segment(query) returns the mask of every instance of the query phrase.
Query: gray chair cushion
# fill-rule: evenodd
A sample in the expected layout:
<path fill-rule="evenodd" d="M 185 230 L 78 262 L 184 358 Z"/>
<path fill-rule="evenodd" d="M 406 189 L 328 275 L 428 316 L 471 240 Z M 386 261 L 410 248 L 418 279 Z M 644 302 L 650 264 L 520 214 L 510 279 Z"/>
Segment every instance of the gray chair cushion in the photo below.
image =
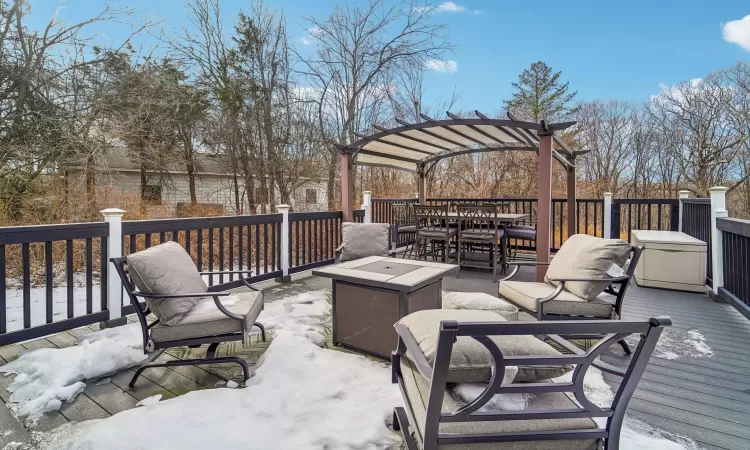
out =
<path fill-rule="evenodd" d="M 505 229 L 498 229 L 496 234 L 494 237 L 492 232 L 475 230 L 465 230 L 460 232 L 460 236 L 462 240 L 484 241 L 489 242 L 496 241 L 502 238 L 505 234 Z"/>
<path fill-rule="evenodd" d="M 500 315 L 490 311 L 464 310 L 424 310 L 412 313 L 401 319 L 398 323 L 406 326 L 415 338 L 424 356 L 432 366 L 434 363 L 441 320 L 456 320 L 460 322 L 478 322 L 483 321 L 492 322 L 505 321 Z M 447 381 L 456 383 L 479 382 L 486 382 L 490 380 L 493 365 L 491 355 L 485 347 L 473 338 L 464 336 L 457 338 L 452 350 Z M 490 336 L 505 356 L 538 355 L 559 356 L 560 352 L 533 336 L 501 336 Z M 572 366 L 549 365 L 551 366 L 519 366 L 515 382 L 529 382 L 558 377 L 572 370 Z"/>
<path fill-rule="evenodd" d="M 203 293 L 207 291 L 207 286 L 198 271 L 189 254 L 176 242 L 170 241 L 127 256 L 129 274 L 140 292 L 165 295 Z M 168 325 L 176 324 L 199 301 L 198 297 L 186 298 L 157 299 L 145 299 L 148 306 L 161 323 Z"/>
<path fill-rule="evenodd" d="M 414 225 L 409 225 L 407 226 L 399 226 L 397 231 L 399 232 L 397 233 L 415 233 L 416 231 L 416 226 Z"/>
<path fill-rule="evenodd" d="M 418 236 L 424 238 L 444 239 L 447 235 L 450 237 L 457 235 L 457 229 L 453 228 L 430 227 L 428 228 L 423 228 L 418 230 Z"/>
<path fill-rule="evenodd" d="M 370 256 L 388 256 L 390 247 L 390 225 L 386 223 L 378 223 L 364 224 L 348 222 L 342 223 L 342 243 L 340 247 L 341 251 L 339 262 L 354 260 Z"/>
<path fill-rule="evenodd" d="M 555 286 L 560 283 L 552 280 L 556 278 L 560 279 L 571 278 L 608 278 L 607 272 L 613 264 L 623 267 L 630 256 L 630 245 L 625 241 L 618 239 L 604 239 L 582 234 L 577 234 L 572 236 L 564 243 L 551 261 L 546 274 L 545 281 Z M 565 282 L 565 289 L 584 300 L 594 300 L 610 284 L 606 282 Z"/>
<path fill-rule="evenodd" d="M 564 290 L 556 298 L 544 303 L 543 310 L 545 314 L 575 315 L 582 316 L 592 316 L 604 318 L 613 318 L 614 312 L 614 305 L 602 299 L 588 301 Z M 537 312 L 537 299 L 543 298 L 553 293 L 556 288 L 548 284 L 544 283 L 513 281 L 500 281 L 499 286 L 499 296 L 529 311 Z"/>
<path fill-rule="evenodd" d="M 482 292 L 444 292 L 442 296 L 442 309 L 485 310 L 495 312 L 506 320 L 510 321 L 514 321 L 518 320 L 518 308 L 512 304 L 504 300 Z"/>
<path fill-rule="evenodd" d="M 213 299 L 209 297 L 200 298 L 198 303 L 182 317 L 176 325 L 164 325 L 160 323 L 151 328 L 151 338 L 156 342 L 161 342 L 206 337 L 247 331 L 251 330 L 263 308 L 263 292 L 251 291 L 232 293 L 237 302 L 231 305 L 227 304 L 227 297 L 218 297 L 225 302 L 226 309 L 237 315 L 244 316 L 244 320 L 240 320 L 226 316 L 217 308 Z"/>
<path fill-rule="evenodd" d="M 509 420 L 445 423 L 440 425 L 440 433 L 474 434 L 487 433 L 512 433 L 538 431 L 552 431 L 586 429 L 596 429 L 597 425 L 592 419 L 586 418 L 576 419 L 516 420 Z M 598 450 L 602 447 L 598 439 L 586 440 L 526 441 L 444 445 L 437 447 L 442 450 L 544 450 Z M 425 419 L 430 385 L 428 381 L 409 363 L 408 359 L 402 359 L 402 371 L 407 402 L 411 405 L 416 423 L 411 425 L 420 436 L 424 436 Z M 527 409 L 547 410 L 554 409 L 569 409 L 578 407 L 564 393 L 537 393 L 531 398 Z M 454 398 L 447 390 L 443 398 L 442 412 L 452 412 L 465 405 Z"/>
<path fill-rule="evenodd" d="M 536 240 L 537 233 L 535 228 L 531 228 L 518 226 L 514 226 L 506 229 L 506 236 L 509 238 L 521 239 L 526 240 Z"/>

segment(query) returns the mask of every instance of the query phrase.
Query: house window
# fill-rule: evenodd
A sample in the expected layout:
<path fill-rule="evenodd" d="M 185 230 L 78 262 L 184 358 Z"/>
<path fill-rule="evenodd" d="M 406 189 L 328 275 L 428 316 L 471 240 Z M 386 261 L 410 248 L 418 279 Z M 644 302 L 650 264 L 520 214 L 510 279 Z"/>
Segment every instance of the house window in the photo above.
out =
<path fill-rule="evenodd" d="M 317 204 L 317 190 L 315 189 L 306 189 L 306 203 L 309 204 Z"/>
<path fill-rule="evenodd" d="M 147 202 L 154 204 L 161 204 L 162 200 L 162 186 L 156 185 L 145 185 L 143 189 L 142 199 Z"/>

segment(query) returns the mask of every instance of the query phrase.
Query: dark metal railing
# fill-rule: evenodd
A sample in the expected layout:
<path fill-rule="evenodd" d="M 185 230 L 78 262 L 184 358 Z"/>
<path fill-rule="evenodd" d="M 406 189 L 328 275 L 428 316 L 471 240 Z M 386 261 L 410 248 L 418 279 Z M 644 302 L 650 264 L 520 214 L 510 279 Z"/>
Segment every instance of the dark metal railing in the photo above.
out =
<path fill-rule="evenodd" d="M 353 213 L 353 221 L 356 223 L 364 223 L 365 213 L 364 209 L 359 209 L 361 210 L 354 210 Z"/>
<path fill-rule="evenodd" d="M 659 230 L 678 231 L 679 219 L 679 199 L 615 199 L 612 203 L 611 238 L 620 238 L 630 242 L 632 230 Z"/>
<path fill-rule="evenodd" d="M 296 273 L 316 267 L 333 263 L 335 256 L 335 250 L 341 243 L 341 233 L 342 211 L 327 211 L 323 212 L 289 213 L 289 273 Z M 355 220 L 358 212 L 364 218 L 364 210 L 355 211 Z"/>
<path fill-rule="evenodd" d="M 170 240 L 177 242 L 191 255 L 199 271 L 253 270 L 250 282 L 256 282 L 281 276 L 280 259 L 280 229 L 282 221 L 282 214 L 253 215 L 152 220 L 124 221 L 122 225 L 123 233 L 123 255 L 133 253 Z M 240 276 L 232 274 L 207 275 L 209 285 L 228 283 L 234 283 L 241 286 Z"/>
<path fill-rule="evenodd" d="M 711 206 L 709 198 L 697 198 L 693 199 L 681 199 L 682 205 L 682 231 L 689 235 L 707 243 L 707 284 L 712 286 L 712 251 L 711 228 Z"/>
<path fill-rule="evenodd" d="M 717 227 L 722 233 L 723 269 L 723 286 L 718 287 L 718 295 L 725 301 L 734 305 L 742 313 L 750 319 L 750 276 L 748 276 L 748 267 L 750 267 L 750 221 L 730 218 L 717 218 Z"/>
<path fill-rule="evenodd" d="M 108 223 L 101 222 L 0 228 L 0 346 L 27 340 L 105 320 L 108 316 L 106 298 L 107 284 L 107 247 Z M 64 311 L 55 311 L 55 305 L 64 305 Z M 81 300 L 85 300 L 85 311 L 81 310 Z M 100 304 L 94 302 L 98 295 Z"/>
<path fill-rule="evenodd" d="M 529 214 L 530 218 L 524 222 L 528 224 L 535 224 L 537 215 L 537 199 L 529 198 L 427 198 L 426 203 L 430 205 L 440 205 L 461 203 L 476 204 L 497 204 L 504 203 L 508 204 L 508 213 L 516 213 Z M 603 222 L 604 204 L 602 199 L 577 199 L 576 203 L 577 219 L 577 232 L 602 237 L 603 233 Z M 551 250 L 557 251 L 567 238 L 567 199 L 553 199 L 551 222 L 552 235 Z M 401 198 L 399 199 L 372 199 L 373 222 L 381 222 L 394 223 L 394 216 L 392 207 L 393 203 L 418 203 L 415 198 Z M 518 249 L 535 250 L 535 243 L 531 241 L 519 241 Z"/>

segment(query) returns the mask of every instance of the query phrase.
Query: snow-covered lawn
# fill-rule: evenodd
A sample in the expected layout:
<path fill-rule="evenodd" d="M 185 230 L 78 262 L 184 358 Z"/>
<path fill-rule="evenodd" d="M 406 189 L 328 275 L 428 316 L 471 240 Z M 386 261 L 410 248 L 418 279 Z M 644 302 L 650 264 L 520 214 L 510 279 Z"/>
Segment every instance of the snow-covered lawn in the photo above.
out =
<path fill-rule="evenodd" d="M 329 291 L 313 291 L 286 297 L 267 304 L 260 319 L 273 335 L 273 340 L 244 389 L 213 389 L 191 392 L 169 400 L 150 398 L 137 408 L 122 412 L 106 419 L 67 424 L 50 433 L 42 434 L 38 449 L 177 449 L 181 450 L 223 448 L 280 449 L 358 449 L 401 448 L 401 436 L 391 430 L 392 408 L 403 403 L 397 386 L 391 383 L 390 370 L 386 365 L 359 355 L 324 348 L 323 325 L 330 319 Z M 77 391 L 85 378 L 105 375 L 134 362 L 126 356 L 130 351 L 138 353 L 133 324 L 122 328 L 92 333 L 85 342 L 71 349 L 51 350 L 43 358 L 34 351 L 22 356 L 13 367 L 20 375 L 28 392 L 55 392 L 62 395 Z M 676 450 L 697 448 L 691 440 L 669 435 L 638 421 L 627 419 L 622 435 L 622 449 L 655 449 Z M 586 394 L 594 403 L 603 404 L 611 401 L 614 395 L 598 370 L 590 368 L 585 381 Z M 18 411 L 39 406 L 45 402 L 25 398 L 14 408 Z M 70 370 L 61 370 L 63 360 L 69 362 Z M 89 364 L 100 357 L 105 358 L 103 364 Z M 91 352 L 98 343 L 97 353 Z"/>

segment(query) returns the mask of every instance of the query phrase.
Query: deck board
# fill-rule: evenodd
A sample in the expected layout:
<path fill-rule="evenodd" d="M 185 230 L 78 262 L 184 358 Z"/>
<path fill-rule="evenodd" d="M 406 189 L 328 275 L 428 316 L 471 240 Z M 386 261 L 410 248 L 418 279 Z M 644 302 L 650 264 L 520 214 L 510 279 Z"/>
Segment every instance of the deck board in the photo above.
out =
<path fill-rule="evenodd" d="M 750 321 L 729 305 L 714 302 L 704 295 L 642 288 L 632 284 L 626 297 L 623 312 L 624 320 L 642 320 L 663 315 L 671 316 L 673 323 L 672 333 L 698 329 L 714 353 L 712 357 L 681 357 L 671 360 L 652 357 L 630 404 L 628 416 L 641 420 L 668 433 L 688 437 L 707 450 L 730 450 L 750 448 Z M 32 431 L 46 431 L 70 420 L 105 417 L 133 407 L 141 399 L 157 394 L 166 399 L 199 389 L 211 389 L 230 371 L 214 372 L 211 366 L 199 367 L 179 367 L 147 369 L 133 390 L 128 390 L 127 385 L 135 371 L 129 369 L 112 376 L 109 383 L 98 386 L 93 381 L 72 404 L 66 404 L 60 412 L 46 415 Z M 15 359 L 26 349 L 75 345 L 79 337 L 96 330 L 99 326 L 88 326 L 31 342 L 0 348 L 0 364 Z M 470 292 L 484 292 L 497 296 L 497 283 L 492 283 L 490 271 L 461 270 L 460 278 L 449 276 L 443 280 L 443 289 Z M 202 356 L 198 350 L 178 349 L 161 355 L 159 361 Z M 314 277 L 302 278 L 303 288 L 320 289 L 330 285 L 330 281 Z M 613 346 L 602 358 L 607 362 L 622 363 L 625 358 L 618 346 Z M 0 399 L 6 402 L 8 398 L 7 387 L 13 377 L 0 378 Z M 518 276 L 520 280 L 531 280 L 534 269 L 523 268 Z M 619 386 L 618 378 L 604 373 L 605 380 L 615 389 Z M 282 290 L 272 294 L 269 288 L 267 301 L 287 294 Z M 533 320 L 529 315 L 521 314 L 518 320 Z M 264 344 L 255 349 L 259 355 L 265 349 Z M 220 346 L 219 353 L 223 355 L 228 349 Z M 0 427 L 4 419 L 0 410 Z M 282 287 L 268 282 L 273 288 Z"/>
<path fill-rule="evenodd" d="M 712 357 L 682 357 L 672 360 L 652 357 L 630 404 L 628 414 L 666 432 L 691 438 L 702 448 L 732 450 L 750 448 L 750 322 L 730 305 L 714 302 L 705 295 L 643 288 L 631 283 L 624 303 L 623 318 L 629 320 L 644 320 L 659 316 L 671 316 L 674 331 L 699 330 L 714 353 Z M 490 274 L 462 269 L 460 280 L 445 278 L 443 286 L 446 290 L 479 291 L 497 295 L 497 285 L 491 283 Z M 517 279 L 529 281 L 533 279 L 533 269 L 523 268 Z M 602 358 L 610 363 L 621 362 L 623 356 L 621 350 L 619 355 L 606 355 Z M 613 389 L 618 387 L 617 377 L 605 373 L 605 379 Z M 609 352 L 620 351 L 615 346 Z"/>

